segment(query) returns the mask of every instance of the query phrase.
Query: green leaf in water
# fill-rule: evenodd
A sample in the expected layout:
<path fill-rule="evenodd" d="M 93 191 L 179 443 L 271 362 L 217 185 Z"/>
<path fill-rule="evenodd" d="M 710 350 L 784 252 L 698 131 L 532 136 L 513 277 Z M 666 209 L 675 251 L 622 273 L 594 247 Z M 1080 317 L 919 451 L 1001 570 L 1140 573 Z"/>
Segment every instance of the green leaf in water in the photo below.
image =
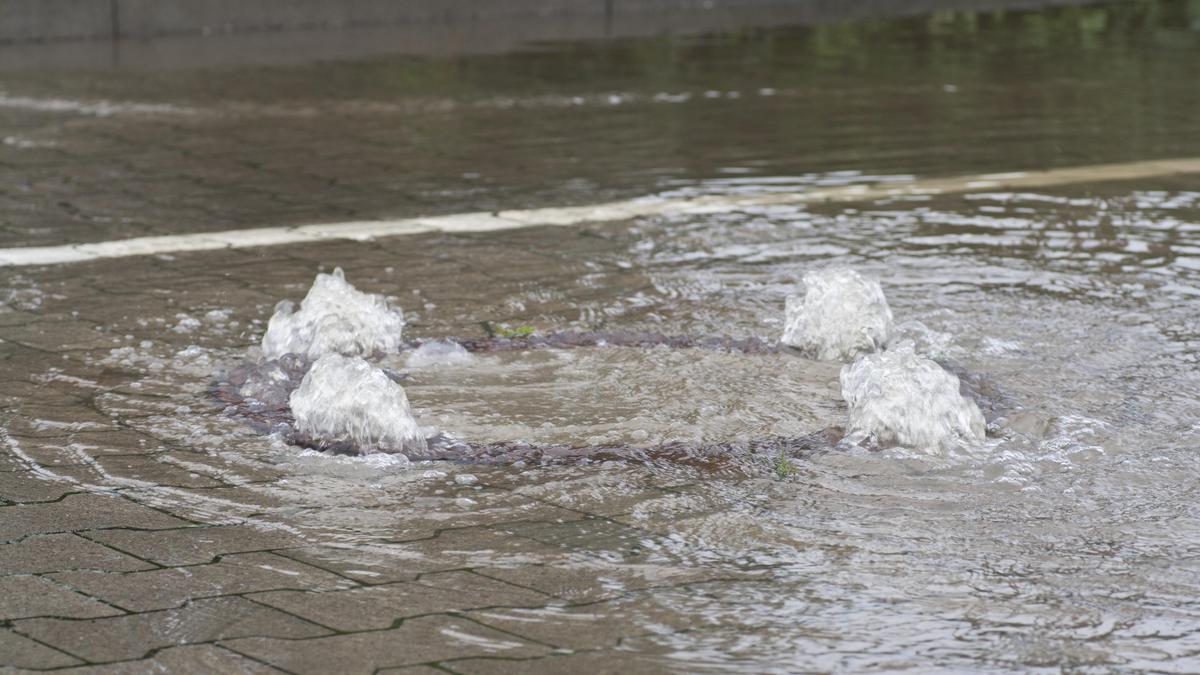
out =
<path fill-rule="evenodd" d="M 510 327 L 506 324 L 497 324 L 485 321 L 483 324 L 484 329 L 490 337 L 511 338 L 516 338 L 527 337 L 535 333 L 534 327 L 526 324 Z"/>
<path fill-rule="evenodd" d="M 777 477 L 784 480 L 794 474 L 795 468 L 790 459 L 782 448 L 774 464 L 774 470 Z"/>

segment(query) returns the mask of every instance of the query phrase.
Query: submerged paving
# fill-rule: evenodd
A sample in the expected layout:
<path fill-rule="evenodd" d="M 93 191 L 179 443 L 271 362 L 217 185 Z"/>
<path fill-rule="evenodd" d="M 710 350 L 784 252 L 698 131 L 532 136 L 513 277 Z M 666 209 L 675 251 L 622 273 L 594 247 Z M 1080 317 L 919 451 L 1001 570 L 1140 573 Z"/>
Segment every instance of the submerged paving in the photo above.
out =
<path fill-rule="evenodd" d="M 119 281 L 128 266 L 108 263 L 21 273 L 43 290 L 39 305 L 0 313 L 5 380 L 0 486 L 0 607 L 6 665 L 32 669 L 73 668 L 99 672 L 140 672 L 152 666 L 177 671 L 373 672 L 379 668 L 430 666 L 464 672 L 574 668 L 614 672 L 651 671 L 649 636 L 701 628 L 694 619 L 657 605 L 653 595 L 663 588 L 761 578 L 760 569 L 678 568 L 645 546 L 671 522 L 648 519 L 645 509 L 676 513 L 696 506 L 690 469 L 655 472 L 629 467 L 605 470 L 431 464 L 409 470 L 401 505 L 392 489 L 349 506 L 379 519 L 354 525 L 318 512 L 347 506 L 327 501 L 305 505 L 302 491 L 276 488 L 306 478 L 278 459 L 238 457 L 221 446 L 265 440 L 228 417 L 208 392 L 223 355 L 234 365 L 271 306 L 264 300 L 296 292 L 318 259 L 354 258 L 367 281 L 397 288 L 419 278 L 423 296 L 462 286 L 437 279 L 465 273 L 447 257 L 432 262 L 412 252 L 421 241 L 287 248 L 286 257 L 264 266 L 258 256 L 225 253 L 138 260 L 144 284 Z M 540 235 L 515 235 L 486 241 L 492 264 L 470 266 L 490 286 L 525 286 L 524 277 L 505 274 Z M 480 330 L 471 322 L 416 318 L 415 331 Z M 181 331 L 178 315 L 201 316 L 220 307 L 232 310 L 217 322 Z M 636 286 L 640 275 L 614 267 L 607 273 Z M 558 246 L 579 242 L 595 252 L 594 239 L 571 233 Z M 355 491 L 370 492 L 382 475 L 355 482 Z M 549 300 L 538 313 L 554 313 L 558 301 Z"/>
<path fill-rule="evenodd" d="M 540 46 L 506 55 L 172 71 L 0 71 L 0 249 L 344 221 L 594 204 L 630 198 L 761 195 L 722 212 L 641 212 L 631 219 L 486 233 L 448 232 L 97 260 L 0 269 L 0 670 L 77 672 L 656 673 L 667 671 L 1200 672 L 1200 517 L 1200 323 L 1200 180 L 1194 172 L 1113 173 L 1110 167 L 1198 156 L 1196 3 L 1162 0 L 1024 13 L 986 13 L 707 36 Z M 674 461 L 475 464 L 326 456 L 244 425 L 212 392 L 221 375 L 252 361 L 276 302 L 303 298 L 316 273 L 342 266 L 354 285 L 404 307 L 404 340 L 485 339 L 486 327 L 593 335 L 689 335 L 772 341 L 784 331 L 784 305 L 805 272 L 837 264 L 879 277 L 903 338 L 994 383 L 1003 403 L 985 410 L 989 434 L 963 454 L 854 448 L 707 468 Z M 706 350 L 549 348 L 477 351 L 467 366 L 413 366 L 403 354 L 381 364 L 399 373 L 418 423 L 480 442 L 740 444 L 759 437 L 797 437 L 847 421 L 836 363 Z M 870 186 L 1065 167 L 1055 185 L 959 181 L 956 194 L 894 195 Z M 777 202 L 770 197 L 826 189 L 864 201 Z"/>

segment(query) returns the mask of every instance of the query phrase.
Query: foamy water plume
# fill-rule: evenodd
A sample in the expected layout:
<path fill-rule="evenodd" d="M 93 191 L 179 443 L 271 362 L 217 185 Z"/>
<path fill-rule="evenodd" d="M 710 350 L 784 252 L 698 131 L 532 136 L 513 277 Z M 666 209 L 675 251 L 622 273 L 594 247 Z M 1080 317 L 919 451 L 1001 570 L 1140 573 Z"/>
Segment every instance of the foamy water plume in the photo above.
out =
<path fill-rule="evenodd" d="M 473 361 L 472 355 L 461 345 L 451 340 L 432 340 L 421 345 L 410 353 L 406 361 L 407 367 L 415 369 L 446 366 L 455 366 L 468 364 Z"/>
<path fill-rule="evenodd" d="M 368 452 L 407 452 L 420 453 L 426 450 L 425 438 L 412 414 L 406 392 L 381 369 L 360 358 L 331 354 L 318 358 L 289 400 L 299 432 L 326 443 L 345 443 Z"/>
<path fill-rule="evenodd" d="M 289 353 L 300 354 L 315 359 L 327 354 L 366 356 L 376 353 L 392 353 L 398 351 L 405 322 L 401 309 L 391 307 L 384 296 L 362 292 L 346 281 L 342 269 L 337 267 L 332 274 L 318 274 L 298 311 L 290 300 L 277 305 L 262 341 L 263 355 L 267 358 L 278 358 Z"/>
<path fill-rule="evenodd" d="M 806 294 L 788 298 L 786 310 L 787 319 L 781 342 L 810 354 L 819 359 L 848 361 L 858 354 L 874 351 L 887 343 L 892 330 L 892 314 L 879 283 L 847 268 L 831 268 L 807 272 L 803 278 Z"/>
<path fill-rule="evenodd" d="M 866 355 L 843 367 L 840 376 L 843 397 L 849 407 L 849 431 L 851 436 L 868 437 L 880 444 L 895 444 L 941 454 L 982 441 L 985 433 L 985 420 L 977 405 L 960 394 L 960 380 L 932 360 L 917 354 L 911 341 L 904 341 L 884 351 Z"/>

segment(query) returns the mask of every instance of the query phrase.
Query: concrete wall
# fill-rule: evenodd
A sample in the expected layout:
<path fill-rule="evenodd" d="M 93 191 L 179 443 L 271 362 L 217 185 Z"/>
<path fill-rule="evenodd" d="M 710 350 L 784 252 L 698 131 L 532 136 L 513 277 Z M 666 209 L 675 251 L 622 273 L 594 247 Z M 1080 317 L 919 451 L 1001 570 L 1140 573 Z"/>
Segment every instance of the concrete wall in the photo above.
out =
<path fill-rule="evenodd" d="M 696 23 L 696 16 L 725 17 L 750 13 L 756 15 L 756 21 L 807 22 L 857 17 L 917 13 L 939 8 L 974 9 L 1001 6 L 1040 6 L 1078 2 L 1082 0 L 0 0 L 0 44 L 173 36 L 277 32 L 317 28 L 411 26 L 424 24 L 459 25 L 512 25 L 533 21 L 567 21 L 591 26 L 592 32 L 609 33 L 614 23 L 639 23 L 641 15 L 657 15 L 656 23 Z"/>
<path fill-rule="evenodd" d="M 301 28 L 374 26 L 392 24 L 477 21 L 518 16 L 604 14 L 606 0 L 175 0 L 118 0 L 118 29 L 122 35 L 141 36 L 188 33 L 200 30 L 228 30 L 275 31 Z"/>
<path fill-rule="evenodd" d="M 113 0 L 0 0 L 0 42 L 51 40 L 83 38 L 110 37 L 113 33 Z"/>
<path fill-rule="evenodd" d="M 725 5 L 760 6 L 793 4 L 798 0 L 0 0 L 0 42 L 8 43 L 81 39 L 141 38 L 225 32 L 264 32 L 319 28 L 377 26 L 422 23 L 463 23 L 517 18 L 582 17 L 602 18 L 616 11 L 683 10 Z"/>

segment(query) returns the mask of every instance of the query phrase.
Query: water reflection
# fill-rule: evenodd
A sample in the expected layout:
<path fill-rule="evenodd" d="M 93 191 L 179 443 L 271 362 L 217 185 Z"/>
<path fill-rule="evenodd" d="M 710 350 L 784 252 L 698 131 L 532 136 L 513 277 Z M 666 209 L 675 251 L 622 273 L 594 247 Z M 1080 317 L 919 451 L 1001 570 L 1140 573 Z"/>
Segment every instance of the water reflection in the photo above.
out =
<path fill-rule="evenodd" d="M 955 175 L 1200 155 L 1200 137 L 1192 110 L 1199 108 L 1195 5 L 1178 0 L 1059 8 L 1040 12 L 942 13 L 898 20 L 736 31 L 704 36 L 550 44 L 505 55 L 428 59 L 393 57 L 274 67 L 226 67 L 165 72 L 99 71 L 61 68 L 0 73 L 0 138 L 12 138 L 0 175 L 5 184 L 29 188 L 4 202 L 5 241 L 13 245 L 95 240 L 172 231 L 212 231 L 246 226 L 586 203 L 676 188 L 696 180 L 809 176 Z"/>

